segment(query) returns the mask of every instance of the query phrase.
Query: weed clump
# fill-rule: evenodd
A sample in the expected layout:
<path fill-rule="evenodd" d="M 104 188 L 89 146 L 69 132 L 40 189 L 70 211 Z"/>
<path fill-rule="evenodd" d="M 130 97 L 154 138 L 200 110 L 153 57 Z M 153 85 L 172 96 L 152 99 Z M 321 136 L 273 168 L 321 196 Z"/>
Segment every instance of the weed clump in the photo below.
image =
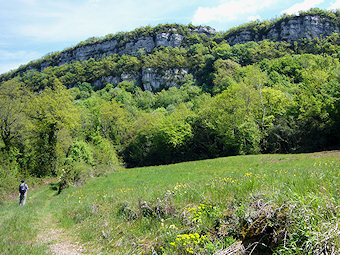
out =
<path fill-rule="evenodd" d="M 126 201 L 125 203 L 121 204 L 117 207 L 119 207 L 117 214 L 118 217 L 121 217 L 128 221 L 133 220 L 137 218 L 137 214 L 131 209 L 130 210 L 129 205 Z"/>
<path fill-rule="evenodd" d="M 156 202 L 150 202 L 139 199 L 137 207 L 133 208 L 132 206 L 129 206 L 129 203 L 125 202 L 119 205 L 118 210 L 118 216 L 123 217 L 126 221 L 135 220 L 142 217 L 147 218 L 155 218 L 161 221 L 165 218 L 171 215 L 174 215 L 176 211 L 175 207 L 171 203 L 171 198 L 172 194 L 171 191 L 167 191 L 167 192 L 162 200 L 158 198 Z"/>
<path fill-rule="evenodd" d="M 254 201 L 247 207 L 244 216 L 241 220 L 241 230 L 240 232 L 243 244 L 247 250 L 251 250 L 251 254 L 271 254 L 284 238 L 287 233 L 287 227 L 289 224 L 289 214 L 286 205 L 278 206 L 272 202 L 265 202 L 262 198 Z"/>

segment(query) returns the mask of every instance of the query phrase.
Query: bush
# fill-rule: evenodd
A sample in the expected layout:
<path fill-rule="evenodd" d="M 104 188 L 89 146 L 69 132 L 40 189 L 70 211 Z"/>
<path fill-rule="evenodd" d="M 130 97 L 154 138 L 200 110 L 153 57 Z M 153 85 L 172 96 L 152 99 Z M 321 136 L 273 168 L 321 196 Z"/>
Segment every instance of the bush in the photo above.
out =
<path fill-rule="evenodd" d="M 59 179 L 60 179 L 59 186 L 58 194 L 60 194 L 62 190 L 72 185 L 73 186 L 79 186 L 83 185 L 89 176 L 91 171 L 92 167 L 84 162 L 78 161 L 73 161 L 69 159 L 67 159 L 64 166 L 65 167 L 60 170 L 60 174 Z"/>

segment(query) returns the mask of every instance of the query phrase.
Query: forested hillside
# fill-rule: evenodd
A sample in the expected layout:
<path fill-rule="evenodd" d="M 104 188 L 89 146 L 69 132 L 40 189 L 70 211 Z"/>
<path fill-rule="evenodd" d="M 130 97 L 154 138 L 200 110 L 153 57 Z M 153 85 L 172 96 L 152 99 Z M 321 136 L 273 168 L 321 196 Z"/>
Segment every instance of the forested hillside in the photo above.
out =
<path fill-rule="evenodd" d="M 255 36 L 257 30 L 266 35 L 271 28 L 299 18 L 295 16 L 285 16 L 277 20 L 248 24 L 224 33 L 217 33 L 212 28 L 176 25 L 160 25 L 154 28 L 147 27 L 128 33 L 121 33 L 103 38 L 92 38 L 62 52 L 53 53 L 7 74 L 1 75 L 0 98 L 0 191 L 4 191 L 14 183 L 16 176 L 57 176 L 61 178 L 61 187 L 81 182 L 89 175 L 95 176 L 114 169 L 120 162 L 129 167 L 163 164 L 233 155 L 263 153 L 292 153 L 317 151 L 340 148 L 340 118 L 339 13 L 317 10 L 301 13 L 301 17 L 319 17 L 318 22 L 333 28 L 331 35 L 315 34 L 310 37 L 287 40 L 282 37 L 251 41 L 241 44 L 228 43 L 230 38 L 247 30 Z M 109 47 L 105 53 L 98 45 L 110 46 L 114 40 L 117 44 L 111 53 Z"/>

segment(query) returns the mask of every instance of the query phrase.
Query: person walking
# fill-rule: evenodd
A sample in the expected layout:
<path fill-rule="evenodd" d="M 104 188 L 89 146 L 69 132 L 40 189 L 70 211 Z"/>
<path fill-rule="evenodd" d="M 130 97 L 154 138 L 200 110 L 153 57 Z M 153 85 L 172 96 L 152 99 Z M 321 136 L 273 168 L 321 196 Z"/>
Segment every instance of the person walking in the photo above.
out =
<path fill-rule="evenodd" d="M 19 186 L 20 199 L 19 200 L 19 206 L 24 206 L 26 202 L 27 193 L 28 187 L 24 180 L 22 180 L 20 185 Z"/>

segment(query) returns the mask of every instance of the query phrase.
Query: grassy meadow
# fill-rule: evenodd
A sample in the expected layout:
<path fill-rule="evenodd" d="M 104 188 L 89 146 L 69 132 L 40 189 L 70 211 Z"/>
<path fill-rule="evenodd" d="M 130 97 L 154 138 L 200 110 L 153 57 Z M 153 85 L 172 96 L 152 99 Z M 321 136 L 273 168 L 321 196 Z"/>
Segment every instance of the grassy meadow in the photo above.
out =
<path fill-rule="evenodd" d="M 92 254 L 228 254 L 233 251 L 237 254 L 335 254 L 340 248 L 339 233 L 340 229 L 339 197 L 340 151 L 322 153 L 287 155 L 257 155 L 239 156 L 197 161 L 168 165 L 119 170 L 107 176 L 90 179 L 84 186 L 67 188 L 59 196 L 55 185 L 50 185 L 29 193 L 27 205 L 19 208 L 16 200 L 5 201 L 0 206 L 0 254 L 20 254 L 23 250 L 27 254 L 47 254 L 51 252 L 49 247 L 59 240 L 41 241 L 42 232 L 50 227 L 63 229 L 72 242 L 79 242 L 84 248 L 82 252 Z"/>

